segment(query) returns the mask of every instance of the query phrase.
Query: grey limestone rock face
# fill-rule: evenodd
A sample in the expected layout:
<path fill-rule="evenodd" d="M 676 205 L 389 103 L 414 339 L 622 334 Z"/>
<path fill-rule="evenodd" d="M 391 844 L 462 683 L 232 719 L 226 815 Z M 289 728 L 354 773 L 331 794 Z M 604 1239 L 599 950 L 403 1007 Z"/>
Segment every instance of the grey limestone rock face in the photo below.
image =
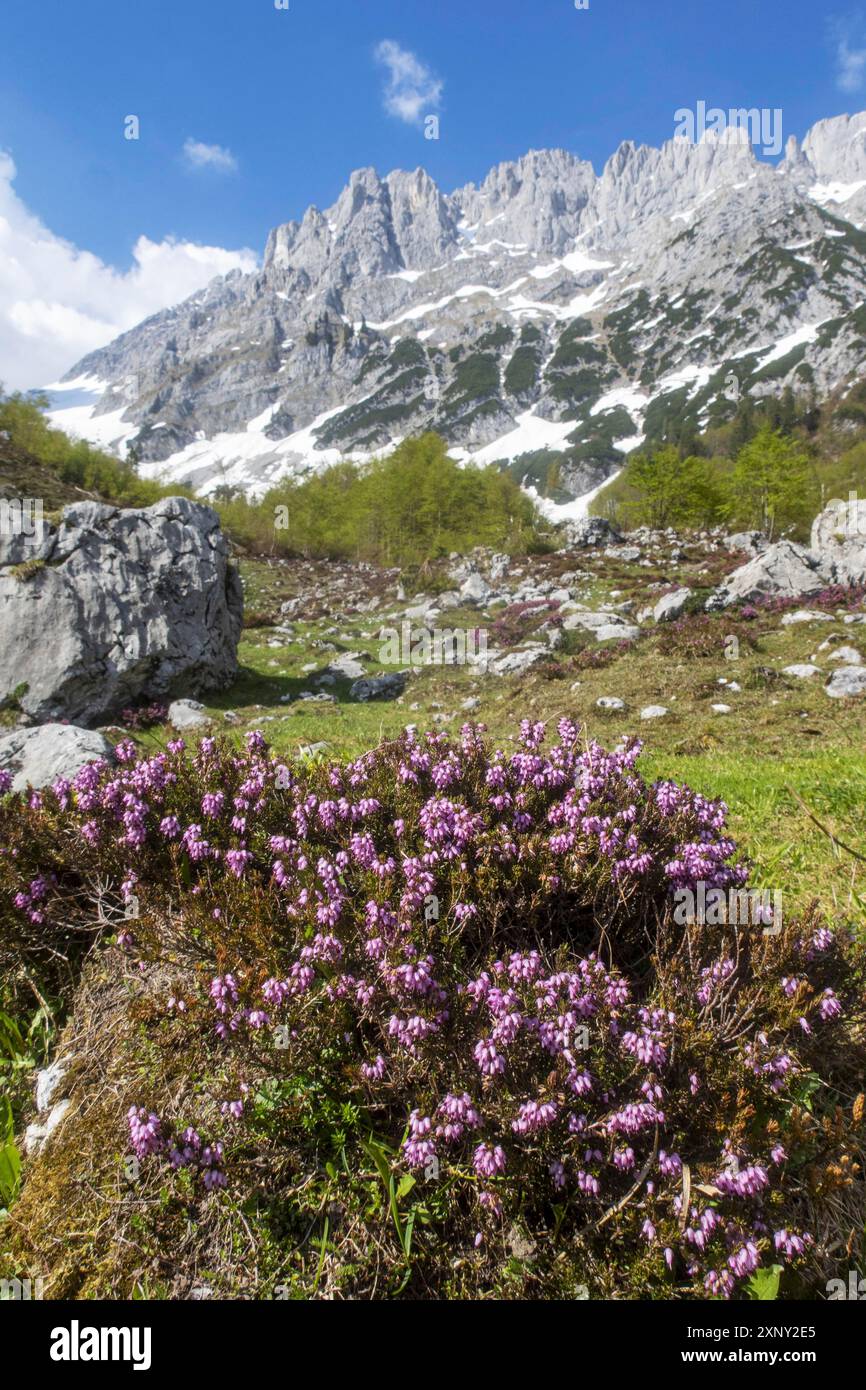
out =
<path fill-rule="evenodd" d="M 669 139 L 658 150 L 624 141 L 598 174 L 588 162 L 564 150 L 539 150 L 497 166 L 482 181 L 447 193 L 422 169 L 381 176 L 371 168 L 355 171 L 333 205 L 277 227 L 269 234 L 262 265 L 250 273 L 233 272 L 90 354 L 70 371 L 108 383 L 95 408 L 100 418 L 116 412 L 147 468 L 208 491 L 225 482 L 260 491 L 280 479 L 325 466 L 347 452 L 365 458 L 412 434 L 434 429 L 464 455 L 495 463 L 540 454 L 542 466 L 555 459 L 563 493 L 579 497 L 605 482 L 642 438 L 648 408 L 681 379 L 694 422 L 726 406 L 721 385 L 732 371 L 742 397 L 797 386 L 806 367 L 819 397 L 857 375 L 863 362 L 858 308 L 866 297 L 866 258 L 860 228 L 866 218 L 866 114 L 820 122 L 775 166 L 738 141 Z M 784 364 L 770 381 L 763 370 L 771 361 Z"/>
<path fill-rule="evenodd" d="M 166 498 L 148 508 L 123 510 L 89 502 L 65 508 L 59 525 L 48 527 L 33 557 L 36 563 L 25 576 L 11 567 L 21 561 L 0 549 L 0 695 L 17 692 L 21 710 L 34 721 L 69 720 L 91 725 L 139 698 L 194 694 L 227 686 L 237 673 L 236 650 L 242 624 L 243 600 L 239 577 L 230 562 L 228 545 L 214 510 L 183 498 Z"/>
<path fill-rule="evenodd" d="M 820 567 L 828 582 L 848 586 L 866 583 L 866 499 L 855 498 L 845 501 L 839 500 L 832 502 L 818 515 L 813 523 L 810 542 L 812 551 L 818 556 Z"/>

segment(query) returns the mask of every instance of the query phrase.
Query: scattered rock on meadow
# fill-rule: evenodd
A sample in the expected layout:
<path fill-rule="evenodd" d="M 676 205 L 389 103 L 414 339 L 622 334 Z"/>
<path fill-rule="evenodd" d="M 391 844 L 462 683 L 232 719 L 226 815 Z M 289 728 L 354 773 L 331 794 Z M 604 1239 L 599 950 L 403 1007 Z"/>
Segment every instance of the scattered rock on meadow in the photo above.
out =
<path fill-rule="evenodd" d="M 341 654 L 329 663 L 321 679 L 325 676 L 356 680 L 366 676 L 366 669 L 359 659 L 359 653 L 352 651 Z"/>
<path fill-rule="evenodd" d="M 760 531 L 748 531 L 730 534 L 724 538 L 723 543 L 729 552 L 742 551 L 752 555 L 760 554 L 768 548 L 769 543 L 766 537 Z"/>
<path fill-rule="evenodd" d="M 491 660 L 488 653 L 488 660 L 487 669 L 499 676 L 517 674 L 522 674 L 540 661 L 549 657 L 548 647 L 535 644 L 529 646 L 506 652 L 495 657 Z"/>
<path fill-rule="evenodd" d="M 782 674 L 795 679 L 805 680 L 810 679 L 817 675 L 821 674 L 820 668 L 810 663 L 795 663 L 783 668 Z"/>
<path fill-rule="evenodd" d="M 379 699 L 392 699 L 401 694 L 405 688 L 407 676 L 405 672 L 393 672 L 374 676 L 365 677 L 354 681 L 349 690 L 349 698 L 354 701 L 363 702 Z"/>
<path fill-rule="evenodd" d="M 614 625 L 625 626 L 625 619 L 618 613 L 608 610 L 592 611 L 585 610 L 577 612 L 570 612 L 563 621 L 564 630 L 579 630 L 594 631 L 601 627 Z"/>
<path fill-rule="evenodd" d="M 599 697 L 596 702 L 597 707 L 608 710 L 621 710 L 625 708 L 625 703 L 621 698 L 613 696 Z"/>
<path fill-rule="evenodd" d="M 782 627 L 814 622 L 834 622 L 833 616 L 820 610 L 799 609 L 792 612 L 784 614 L 781 620 Z"/>
<path fill-rule="evenodd" d="M 681 617 L 692 592 L 691 588 L 685 587 L 663 596 L 652 610 L 656 623 L 673 621 Z"/>
<path fill-rule="evenodd" d="M 469 606 L 483 606 L 492 596 L 493 591 L 483 576 L 477 573 L 469 575 L 460 588 L 459 595 L 462 602 Z"/>
<path fill-rule="evenodd" d="M 181 731 L 204 727 L 211 722 L 210 717 L 201 702 L 189 699 L 182 699 L 171 702 L 168 712 L 168 722 L 177 730 Z"/>
<path fill-rule="evenodd" d="M 844 665 L 852 667 L 862 665 L 862 658 L 859 651 L 848 645 L 843 645 L 832 652 L 827 659 L 830 663 L 843 663 Z"/>
<path fill-rule="evenodd" d="M 652 720 L 665 717 L 670 713 L 669 708 L 659 705 L 651 705 L 641 709 L 640 714 L 641 720 Z"/>
<path fill-rule="evenodd" d="M 630 545 L 610 545 L 605 548 L 605 556 L 612 559 L 627 563 L 633 563 L 641 559 L 641 551 L 639 547 Z"/>
<path fill-rule="evenodd" d="M 834 671 L 825 689 L 826 694 L 832 698 L 851 698 L 866 694 L 866 665 L 842 667 Z"/>

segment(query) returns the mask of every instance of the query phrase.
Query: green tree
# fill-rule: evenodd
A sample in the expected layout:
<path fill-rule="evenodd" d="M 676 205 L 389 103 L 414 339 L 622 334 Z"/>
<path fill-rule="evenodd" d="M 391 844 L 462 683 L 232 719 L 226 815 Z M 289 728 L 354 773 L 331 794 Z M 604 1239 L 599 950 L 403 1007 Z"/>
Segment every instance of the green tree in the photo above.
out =
<path fill-rule="evenodd" d="M 719 519 L 724 506 L 724 494 L 712 461 L 692 455 L 682 459 L 676 447 L 668 446 L 651 455 L 637 454 L 631 455 L 624 471 L 624 482 L 633 495 L 624 507 L 628 520 L 636 524 L 646 524 L 658 529 L 670 526 L 711 525 Z"/>
<path fill-rule="evenodd" d="M 738 452 L 733 472 L 730 514 L 736 521 L 761 530 L 771 539 L 784 530 L 804 525 L 817 509 L 819 501 L 819 491 L 812 463 L 799 442 L 766 425 Z"/>

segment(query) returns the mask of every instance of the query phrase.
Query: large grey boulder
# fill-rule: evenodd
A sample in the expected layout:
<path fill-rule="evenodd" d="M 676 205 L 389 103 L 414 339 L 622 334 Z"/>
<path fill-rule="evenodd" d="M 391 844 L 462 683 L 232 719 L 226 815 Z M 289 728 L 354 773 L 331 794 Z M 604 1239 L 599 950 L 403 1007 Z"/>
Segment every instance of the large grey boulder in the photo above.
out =
<path fill-rule="evenodd" d="M 594 632 L 599 629 L 613 626 L 622 627 L 627 626 L 625 618 L 620 614 L 613 611 L 594 611 L 586 610 L 568 614 L 563 621 L 563 628 L 568 631 L 579 630 Z"/>
<path fill-rule="evenodd" d="M 723 543 L 728 551 L 743 551 L 751 555 L 764 552 L 770 543 L 761 531 L 749 531 L 730 534 L 723 538 Z"/>
<path fill-rule="evenodd" d="M 725 609 L 736 603 L 753 601 L 760 598 L 798 598 L 820 591 L 827 583 L 819 570 L 816 557 L 799 544 L 785 540 L 776 543 L 736 570 L 710 595 L 705 604 L 706 611 Z"/>
<path fill-rule="evenodd" d="M 521 675 L 527 672 L 531 667 L 544 660 L 549 656 L 549 649 L 535 643 L 500 654 L 488 655 L 487 671 L 497 676 Z"/>
<path fill-rule="evenodd" d="M 623 641 L 635 641 L 640 637 L 641 631 L 638 626 L 626 624 L 606 624 L 594 628 L 594 634 L 598 643 L 612 640 Z"/>
<path fill-rule="evenodd" d="M 348 691 L 350 700 L 361 702 L 382 699 L 393 699 L 401 695 L 405 688 L 407 677 L 406 672 L 393 672 L 372 676 L 368 676 L 355 680 Z"/>
<path fill-rule="evenodd" d="M 461 600 L 468 606 L 483 606 L 490 598 L 493 592 L 491 588 L 482 575 L 476 572 L 469 575 L 460 587 L 459 594 Z"/>
<path fill-rule="evenodd" d="M 35 788 L 49 786 L 60 778 L 70 779 L 85 765 L 99 759 L 112 759 L 113 753 L 112 746 L 102 734 L 72 725 L 49 723 L 39 727 L 16 729 L 0 737 L 0 769 L 13 774 L 12 791 L 23 791 L 29 785 Z"/>
<path fill-rule="evenodd" d="M 653 615 L 657 623 L 673 621 L 682 616 L 688 601 L 692 594 L 692 590 L 688 587 L 679 589 L 660 598 L 653 610 Z"/>
<path fill-rule="evenodd" d="M 566 534 L 569 546 L 577 548 L 591 548 L 605 546 L 621 541 L 622 537 L 612 523 L 602 517 L 586 517 L 566 524 Z"/>
<path fill-rule="evenodd" d="M 848 502 L 834 500 L 816 517 L 811 530 L 811 548 L 818 558 L 821 570 L 828 582 L 848 586 L 866 582 L 866 500 L 852 496 Z"/>
<path fill-rule="evenodd" d="M 88 501 L 65 508 L 59 525 L 46 526 L 41 542 L 22 556 L 20 536 L 0 541 L 0 697 L 17 692 L 21 709 L 35 721 L 62 720 L 91 724 L 142 698 L 195 694 L 227 686 L 237 673 L 236 650 L 241 628 L 243 600 L 239 576 L 229 561 L 228 544 L 214 510 L 183 498 L 167 498 L 146 509 L 123 510 Z M 25 571 L 13 569 L 24 559 L 34 561 Z"/>

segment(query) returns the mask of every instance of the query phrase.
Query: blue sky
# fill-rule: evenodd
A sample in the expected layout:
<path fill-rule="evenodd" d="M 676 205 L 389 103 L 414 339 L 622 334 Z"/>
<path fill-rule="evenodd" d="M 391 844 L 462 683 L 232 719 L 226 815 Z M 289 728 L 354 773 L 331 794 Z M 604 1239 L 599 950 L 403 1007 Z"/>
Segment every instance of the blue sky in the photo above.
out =
<path fill-rule="evenodd" d="M 587 10 L 576 10 L 573 0 L 288 0 L 288 10 L 276 10 L 273 0 L 35 0 L 5 8 L 0 69 L 0 151 L 6 151 L 7 196 L 53 234 L 122 273 L 138 275 L 136 310 L 149 305 L 140 258 L 133 258 L 139 239 L 261 252 L 269 227 L 334 200 L 352 168 L 372 164 L 382 172 L 423 164 L 446 190 L 482 177 L 491 165 L 535 147 L 563 146 L 601 166 L 622 139 L 658 145 L 673 134 L 675 109 L 704 100 L 711 106 L 782 107 L 785 134 L 802 134 L 815 119 L 866 107 L 866 10 L 824 8 L 806 0 L 732 0 L 713 6 L 639 0 L 591 0 Z M 387 106 L 388 64 L 375 56 L 382 42 L 405 79 Z M 51 316 L 21 309 L 17 329 L 33 336 Z M 427 141 L 414 113 L 439 115 L 440 139 Z M 112 317 L 100 302 L 68 305 L 84 315 Z M 140 139 L 124 140 L 124 117 L 139 116 Z M 171 269 L 186 288 L 176 255 Z M 163 264 L 153 252 L 152 277 Z"/>
<path fill-rule="evenodd" d="M 0 140 L 18 166 L 18 192 L 54 231 L 122 266 L 139 233 L 259 248 L 270 226 L 333 201 L 351 169 L 372 163 L 382 171 L 422 164 L 447 188 L 481 177 L 492 164 L 533 147 L 563 146 L 600 165 L 623 138 L 656 145 L 672 135 L 674 110 L 704 97 L 711 105 L 783 107 L 786 132 L 802 133 L 815 119 L 866 104 L 836 86 L 836 51 L 825 9 L 810 0 L 763 3 L 735 0 L 712 6 L 625 0 L 591 0 L 588 11 L 576 11 L 571 0 L 290 0 L 288 11 L 276 11 L 272 0 L 83 0 L 42 0 L 5 9 L 0 84 Z M 388 38 L 415 54 L 442 82 L 439 141 L 385 112 L 382 101 L 384 71 L 372 54 Z M 187 138 L 229 149 L 239 163 L 236 175 L 189 169 L 179 154 Z M 140 115 L 141 139 L 123 140 L 123 116 Z M 852 45 L 866 46 L 866 24 L 852 21 Z"/>

